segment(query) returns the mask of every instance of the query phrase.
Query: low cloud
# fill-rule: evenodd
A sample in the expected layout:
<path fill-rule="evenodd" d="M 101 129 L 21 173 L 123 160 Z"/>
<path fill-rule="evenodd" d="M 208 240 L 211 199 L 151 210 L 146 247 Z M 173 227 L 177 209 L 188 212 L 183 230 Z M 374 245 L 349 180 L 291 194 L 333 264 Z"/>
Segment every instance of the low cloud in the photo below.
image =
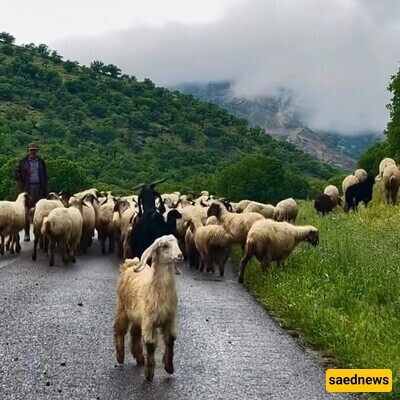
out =
<path fill-rule="evenodd" d="M 129 29 L 111 31 L 101 37 L 74 37 L 48 44 L 66 57 L 87 64 L 96 59 L 119 66 L 123 71 L 141 80 L 148 77 L 158 85 L 167 86 L 185 82 L 234 81 L 235 94 L 239 96 L 274 96 L 282 87 L 296 93 L 296 105 L 302 111 L 306 123 L 312 128 L 355 134 L 364 131 L 384 131 L 388 118 L 386 106 L 391 97 L 387 89 L 390 77 L 398 71 L 400 36 L 400 3 L 396 0 L 280 0 L 250 0 L 237 2 L 226 10 L 222 17 L 216 22 L 190 25 L 171 23 L 157 27 L 142 26 Z"/>

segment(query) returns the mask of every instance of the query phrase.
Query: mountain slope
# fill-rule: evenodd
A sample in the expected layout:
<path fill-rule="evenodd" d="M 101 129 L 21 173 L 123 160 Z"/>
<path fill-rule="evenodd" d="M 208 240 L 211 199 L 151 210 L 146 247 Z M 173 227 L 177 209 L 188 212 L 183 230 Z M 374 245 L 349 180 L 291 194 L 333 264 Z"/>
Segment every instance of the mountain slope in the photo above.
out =
<path fill-rule="evenodd" d="M 224 109 L 216 105 L 199 101 L 193 97 L 158 87 L 148 78 L 139 83 L 134 76 L 122 75 L 117 66 L 94 62 L 90 68 L 69 60 L 63 62 L 61 56 L 42 45 L 29 45 L 24 48 L 0 43 L 0 144 L 6 156 L 0 156 L 1 168 L 0 174 L 6 179 L 0 185 L 0 196 L 11 196 L 14 185 L 11 177 L 13 164 L 17 158 L 24 154 L 25 145 L 34 139 L 42 145 L 42 153 L 51 163 L 52 188 L 74 190 L 82 186 L 94 185 L 126 192 L 139 183 L 164 176 L 169 178 L 165 188 L 200 191 L 206 186 L 218 190 L 215 178 L 222 169 L 246 156 L 257 155 L 278 159 L 281 166 L 276 173 L 283 178 L 290 175 L 290 181 L 306 181 L 311 185 L 317 182 L 322 183 L 339 172 L 336 168 L 317 162 L 288 143 L 275 140 L 256 128 L 249 128 L 246 120 L 232 116 Z"/>
<path fill-rule="evenodd" d="M 206 84 L 184 84 L 175 86 L 170 89 L 175 89 L 187 94 L 191 94 L 203 101 L 210 101 L 223 107 L 233 114 L 248 119 L 251 126 L 259 125 L 267 131 L 271 136 L 288 142 L 317 159 L 334 165 L 350 169 L 354 167 L 359 156 L 376 141 L 384 139 L 383 135 L 371 133 L 355 136 L 348 136 L 326 132 L 314 132 L 302 123 L 300 114 L 293 104 L 291 93 L 282 90 L 277 97 L 240 98 L 234 97 L 231 82 L 218 82 Z"/>

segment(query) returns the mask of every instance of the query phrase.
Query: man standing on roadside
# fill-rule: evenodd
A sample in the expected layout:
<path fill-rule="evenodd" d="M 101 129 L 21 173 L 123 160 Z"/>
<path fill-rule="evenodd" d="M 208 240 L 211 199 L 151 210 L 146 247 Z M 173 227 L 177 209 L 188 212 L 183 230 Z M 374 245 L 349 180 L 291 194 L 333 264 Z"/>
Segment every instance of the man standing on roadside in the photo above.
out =
<path fill-rule="evenodd" d="M 47 196 L 48 192 L 48 178 L 47 167 L 43 159 L 37 155 L 39 147 L 36 143 L 30 143 L 27 147 L 27 156 L 23 157 L 17 164 L 14 176 L 17 181 L 18 193 L 26 192 L 31 196 L 32 200 L 31 206 L 34 206 L 38 200 Z M 30 216 L 27 212 L 25 226 L 25 234 L 24 241 L 30 241 Z"/>

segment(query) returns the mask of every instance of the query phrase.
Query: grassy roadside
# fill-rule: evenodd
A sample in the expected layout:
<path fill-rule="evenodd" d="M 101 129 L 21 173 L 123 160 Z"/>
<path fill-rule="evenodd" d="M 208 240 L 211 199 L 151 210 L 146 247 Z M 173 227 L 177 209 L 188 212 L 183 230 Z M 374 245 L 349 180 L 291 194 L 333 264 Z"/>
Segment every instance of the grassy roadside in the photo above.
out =
<path fill-rule="evenodd" d="M 261 275 L 258 260 L 252 260 L 246 269 L 245 284 L 258 301 L 275 315 L 286 328 L 297 331 L 303 342 L 321 351 L 324 356 L 334 358 L 340 367 L 355 368 L 389 368 L 393 371 L 394 389 L 391 393 L 377 393 L 370 396 L 374 399 L 400 399 L 400 207 L 389 207 L 374 199 L 372 206 L 366 209 L 362 206 L 357 214 L 351 213 L 347 215 L 340 211 L 323 219 L 317 216 L 311 202 L 302 202 L 297 224 L 312 224 L 320 230 L 320 244 L 316 249 L 302 242 L 289 257 L 285 270 L 278 270 L 274 264 L 266 276 Z M 238 262 L 241 256 L 238 248 L 234 253 L 234 260 Z"/>

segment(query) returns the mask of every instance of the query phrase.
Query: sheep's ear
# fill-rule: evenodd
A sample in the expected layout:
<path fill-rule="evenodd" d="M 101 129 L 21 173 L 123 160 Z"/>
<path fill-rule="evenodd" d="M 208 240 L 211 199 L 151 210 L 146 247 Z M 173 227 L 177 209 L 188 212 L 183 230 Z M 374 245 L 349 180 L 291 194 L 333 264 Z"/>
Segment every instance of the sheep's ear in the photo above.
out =
<path fill-rule="evenodd" d="M 154 241 L 152 245 L 145 250 L 141 257 L 140 262 L 136 268 L 135 267 L 134 272 L 138 272 L 142 271 L 145 267 L 150 257 L 151 258 L 152 257 L 159 246 L 160 244 L 160 238 L 159 238 Z"/>
<path fill-rule="evenodd" d="M 108 199 L 109 198 L 104 199 L 100 204 L 101 205 L 103 205 L 107 203 Z"/>

